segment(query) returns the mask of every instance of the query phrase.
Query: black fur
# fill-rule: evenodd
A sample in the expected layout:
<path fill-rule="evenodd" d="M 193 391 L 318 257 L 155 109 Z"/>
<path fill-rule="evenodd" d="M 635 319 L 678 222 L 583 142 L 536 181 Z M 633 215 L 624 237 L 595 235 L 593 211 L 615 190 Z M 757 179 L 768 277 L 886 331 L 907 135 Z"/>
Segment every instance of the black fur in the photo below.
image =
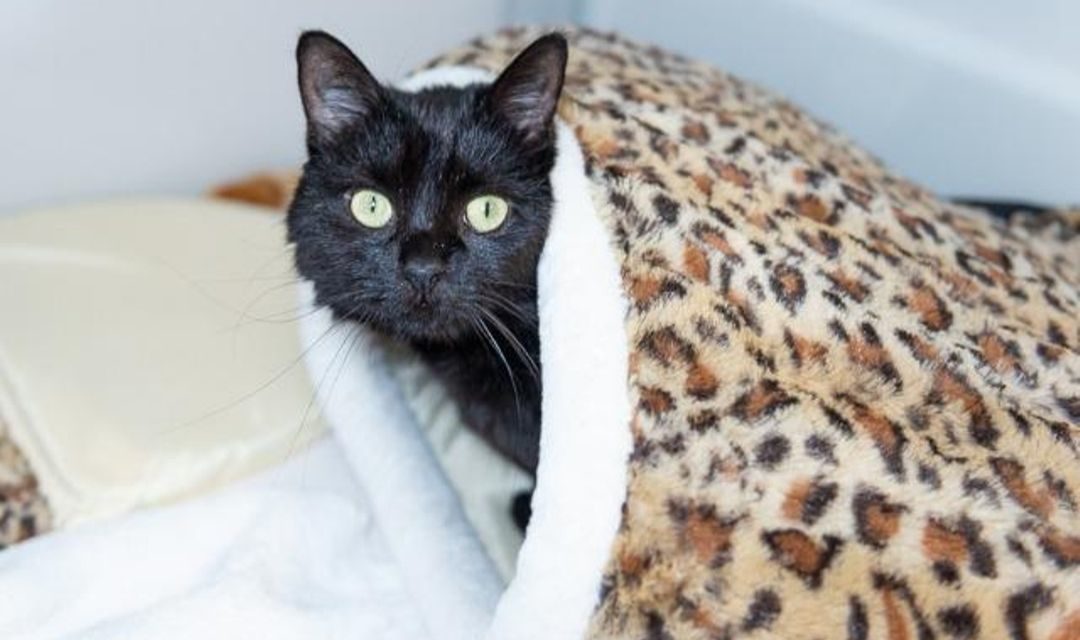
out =
<path fill-rule="evenodd" d="M 301 37 L 297 50 L 301 93 L 308 122 L 308 161 L 288 215 L 289 240 L 295 245 L 296 264 L 301 275 L 314 283 L 318 304 L 328 306 L 338 318 L 360 322 L 383 335 L 407 343 L 432 366 L 456 398 L 468 425 L 525 469 L 536 470 L 540 422 L 539 338 L 537 332 L 536 266 L 547 232 L 553 202 L 549 177 L 555 158 L 553 117 L 566 59 L 566 43 L 560 35 L 545 36 L 525 50 L 492 85 L 432 88 L 412 95 L 379 85 L 347 47 L 323 32 L 308 32 Z M 375 189 L 391 200 L 395 213 L 386 228 L 363 227 L 350 213 L 349 198 L 358 189 Z M 473 197 L 494 194 L 510 203 L 509 216 L 500 228 L 484 235 L 476 232 L 465 222 L 465 206 Z M 435 279 L 432 288 L 414 286 L 404 272 L 421 270 Z"/>

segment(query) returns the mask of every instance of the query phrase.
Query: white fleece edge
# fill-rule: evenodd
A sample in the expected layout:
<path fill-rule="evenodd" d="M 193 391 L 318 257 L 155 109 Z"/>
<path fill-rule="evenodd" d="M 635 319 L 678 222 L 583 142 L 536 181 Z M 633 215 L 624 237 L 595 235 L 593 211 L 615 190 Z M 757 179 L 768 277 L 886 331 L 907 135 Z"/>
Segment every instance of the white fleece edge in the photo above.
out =
<path fill-rule="evenodd" d="M 518 559 L 516 575 L 498 602 L 487 638 L 494 640 L 544 640 L 582 637 L 597 602 L 602 576 L 620 522 L 626 487 L 626 463 L 631 447 L 627 341 L 624 324 L 628 306 L 622 287 L 617 259 L 590 197 L 581 149 L 569 126 L 557 122 L 557 162 L 551 176 L 555 202 L 549 233 L 538 269 L 538 286 L 543 386 L 541 448 L 532 519 Z M 466 615 L 461 627 L 444 626 L 456 617 L 446 607 L 452 603 L 472 611 L 485 607 L 491 578 L 482 576 L 481 559 L 469 557 L 478 550 L 458 539 L 434 545 L 441 550 L 454 546 L 456 561 L 474 568 L 470 571 L 453 570 L 454 562 L 401 541 L 389 540 L 398 552 L 419 551 L 424 558 L 407 558 L 414 570 L 428 564 L 427 578 L 442 585 L 424 588 L 418 597 L 448 598 L 447 603 L 420 602 L 437 637 L 465 637 L 477 617 Z M 399 391 L 388 389 L 380 408 L 363 402 L 359 393 L 371 397 L 371 383 L 392 384 L 371 355 L 355 358 L 347 369 L 358 368 L 359 379 L 339 381 L 336 392 L 323 399 L 323 410 L 339 437 L 349 440 L 360 437 L 346 427 L 364 420 L 388 423 L 406 419 Z M 400 488 L 385 473 L 401 478 L 391 463 L 370 451 L 353 459 L 355 465 L 374 464 L 381 470 L 357 469 L 374 505 L 390 500 L 400 508 Z M 493 79 L 486 71 L 464 67 L 444 67 L 418 72 L 397 86 L 410 92 L 437 85 L 461 86 Z M 395 460 L 423 476 L 425 482 L 443 482 L 432 494 L 444 495 L 449 488 L 429 450 L 418 451 L 415 433 L 398 443 L 399 453 L 417 457 Z M 457 539 L 464 518 L 454 499 L 455 507 L 436 509 Z M 410 512 L 417 527 L 433 523 L 432 514 Z M 463 580 L 458 594 L 447 593 L 455 578 Z M 393 536 L 397 533 L 380 517 L 386 532 Z M 486 585 L 466 583 L 481 576 Z M 403 440 L 385 430 L 379 435 Z M 403 514 L 388 514 L 400 523 Z M 318 334 L 307 330 L 308 341 Z"/>
<path fill-rule="evenodd" d="M 516 575 L 500 601 L 488 637 L 494 640 L 541 640 L 582 637 L 598 599 L 602 576 L 621 518 L 626 488 L 626 464 L 631 448 L 627 342 L 625 322 L 628 306 L 622 287 L 617 258 L 591 200 L 581 149 L 569 127 L 560 122 L 557 131 L 558 156 L 552 179 L 555 203 L 550 229 L 538 270 L 538 286 L 543 387 L 541 446 L 532 518 L 519 556 Z"/>

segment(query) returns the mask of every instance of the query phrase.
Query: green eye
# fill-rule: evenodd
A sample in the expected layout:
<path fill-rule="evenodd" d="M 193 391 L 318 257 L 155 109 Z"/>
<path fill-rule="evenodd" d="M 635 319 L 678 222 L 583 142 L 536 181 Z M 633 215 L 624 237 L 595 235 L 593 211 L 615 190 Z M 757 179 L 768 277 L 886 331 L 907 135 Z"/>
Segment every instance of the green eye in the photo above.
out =
<path fill-rule="evenodd" d="M 358 190 L 350 197 L 350 210 L 355 219 L 363 225 L 372 228 L 380 228 L 386 225 L 392 216 L 393 208 L 387 197 L 373 190 Z"/>
<path fill-rule="evenodd" d="M 506 219 L 509 207 L 506 201 L 496 196 L 486 195 L 471 200 L 466 206 L 466 218 L 469 224 L 479 233 L 491 232 L 501 226 Z"/>

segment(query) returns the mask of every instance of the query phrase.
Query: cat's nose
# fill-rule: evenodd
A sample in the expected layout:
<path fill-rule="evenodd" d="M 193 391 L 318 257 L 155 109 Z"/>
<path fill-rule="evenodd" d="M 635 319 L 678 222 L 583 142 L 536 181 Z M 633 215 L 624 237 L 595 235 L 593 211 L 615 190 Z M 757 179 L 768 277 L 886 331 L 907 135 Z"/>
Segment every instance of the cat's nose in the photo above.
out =
<path fill-rule="evenodd" d="M 407 282 L 419 293 L 425 296 L 431 293 L 435 285 L 444 273 L 444 267 L 441 261 L 430 258 L 409 260 L 403 266 L 403 275 Z"/>

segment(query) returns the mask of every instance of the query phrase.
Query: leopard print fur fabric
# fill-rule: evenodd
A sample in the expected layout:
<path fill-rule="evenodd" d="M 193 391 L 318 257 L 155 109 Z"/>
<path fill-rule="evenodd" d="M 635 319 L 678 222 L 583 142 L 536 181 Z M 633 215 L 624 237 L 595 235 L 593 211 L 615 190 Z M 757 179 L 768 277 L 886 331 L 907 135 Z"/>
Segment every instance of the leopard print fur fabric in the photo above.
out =
<path fill-rule="evenodd" d="M 567 30 L 571 54 L 560 114 L 582 142 L 594 203 L 617 252 L 631 309 L 625 323 L 630 350 L 633 449 L 624 512 L 588 632 L 590 638 L 707 639 L 762 638 L 1013 638 L 1080 639 L 1080 520 L 1078 514 L 1080 415 L 1080 210 L 1002 221 L 942 200 L 899 176 L 838 133 L 772 94 L 701 63 L 589 30 Z M 434 61 L 498 70 L 540 31 L 515 29 L 475 41 Z"/>
<path fill-rule="evenodd" d="M 7 428 L 2 417 L 0 417 L 0 551 L 9 546 L 46 531 L 51 527 L 51 512 L 45 499 L 38 486 L 36 478 L 25 458 L 7 434 Z"/>

